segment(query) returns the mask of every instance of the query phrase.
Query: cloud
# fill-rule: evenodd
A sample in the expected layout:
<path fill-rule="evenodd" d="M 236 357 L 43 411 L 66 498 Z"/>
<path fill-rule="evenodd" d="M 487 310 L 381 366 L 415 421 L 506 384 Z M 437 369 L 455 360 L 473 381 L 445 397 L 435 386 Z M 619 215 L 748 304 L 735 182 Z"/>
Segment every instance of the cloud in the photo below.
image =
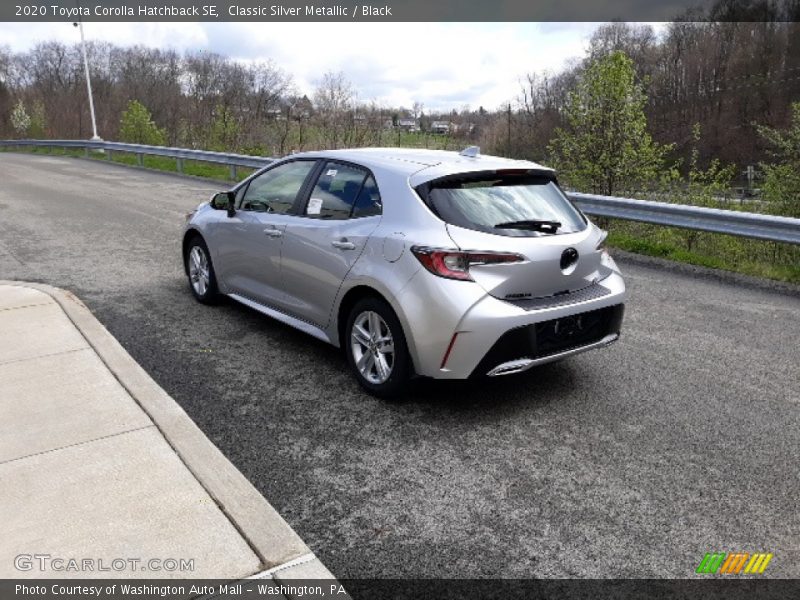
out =
<path fill-rule="evenodd" d="M 311 93 L 315 83 L 327 71 L 342 71 L 353 82 L 362 100 L 373 100 L 388 106 L 410 106 L 416 101 L 424 103 L 427 110 L 448 110 L 466 104 L 494 108 L 514 97 L 519 91 L 519 79 L 529 72 L 557 71 L 571 58 L 582 55 L 587 38 L 596 25 L 583 23 L 310 23 L 86 23 L 87 39 L 107 41 L 122 45 L 138 44 L 179 49 L 212 51 L 245 61 L 270 59 L 291 75 L 301 93 Z M 77 41 L 77 31 L 68 23 L 15 24 L 1 23 L 0 38 L 15 50 L 25 50 L 39 41 L 54 39 L 67 43 Z"/>

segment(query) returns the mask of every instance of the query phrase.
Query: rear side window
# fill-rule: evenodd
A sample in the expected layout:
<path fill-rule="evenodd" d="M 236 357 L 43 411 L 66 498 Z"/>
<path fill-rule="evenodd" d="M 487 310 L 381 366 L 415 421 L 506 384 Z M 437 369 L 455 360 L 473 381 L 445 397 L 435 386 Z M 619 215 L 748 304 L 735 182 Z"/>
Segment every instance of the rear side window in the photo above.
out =
<path fill-rule="evenodd" d="M 382 214 L 382 204 L 380 194 L 376 183 L 373 177 L 369 176 L 365 181 L 357 198 L 352 213 L 352 217 L 362 217 Z"/>
<path fill-rule="evenodd" d="M 547 177 L 534 175 L 500 175 L 492 173 L 451 177 L 430 183 L 418 189 L 421 195 L 441 218 L 449 223 L 470 229 L 510 236 L 535 236 L 555 233 L 560 234 L 582 231 L 587 225 L 579 211 L 573 206 L 553 180 Z"/>
<path fill-rule="evenodd" d="M 356 166 L 333 162 L 326 162 L 312 191 L 305 210 L 305 215 L 310 217 L 326 219 L 341 220 L 361 216 L 368 216 L 372 214 L 380 214 L 380 197 L 374 180 L 367 170 Z"/>

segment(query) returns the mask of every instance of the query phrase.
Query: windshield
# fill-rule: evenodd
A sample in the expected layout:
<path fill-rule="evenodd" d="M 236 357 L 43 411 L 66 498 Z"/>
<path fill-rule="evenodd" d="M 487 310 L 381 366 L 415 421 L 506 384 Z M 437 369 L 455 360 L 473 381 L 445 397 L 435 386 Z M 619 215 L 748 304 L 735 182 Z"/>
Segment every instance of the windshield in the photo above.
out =
<path fill-rule="evenodd" d="M 581 232 L 587 225 L 581 214 L 573 206 L 551 178 L 540 176 L 505 176 L 494 174 L 482 174 L 476 177 L 453 178 L 432 182 L 419 191 L 438 215 L 446 222 L 466 228 L 510 236 L 536 236 Z"/>

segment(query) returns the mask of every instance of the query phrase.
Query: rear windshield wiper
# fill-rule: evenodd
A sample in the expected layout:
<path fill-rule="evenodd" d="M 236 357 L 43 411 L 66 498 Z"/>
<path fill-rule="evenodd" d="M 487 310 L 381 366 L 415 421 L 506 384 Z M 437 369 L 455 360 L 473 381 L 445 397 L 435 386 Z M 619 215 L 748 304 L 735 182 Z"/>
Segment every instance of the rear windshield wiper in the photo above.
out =
<path fill-rule="evenodd" d="M 543 220 L 522 220 L 518 221 L 503 222 L 493 226 L 496 228 L 523 229 L 543 232 L 546 233 L 555 233 L 561 227 L 561 223 L 557 221 Z"/>

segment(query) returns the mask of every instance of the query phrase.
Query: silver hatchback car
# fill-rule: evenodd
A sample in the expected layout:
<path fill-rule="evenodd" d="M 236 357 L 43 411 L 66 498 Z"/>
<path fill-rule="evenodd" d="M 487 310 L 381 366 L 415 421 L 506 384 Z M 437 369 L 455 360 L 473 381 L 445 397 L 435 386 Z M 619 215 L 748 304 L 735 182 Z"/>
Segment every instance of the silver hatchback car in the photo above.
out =
<path fill-rule="evenodd" d="M 443 379 L 508 375 L 612 343 L 619 337 L 626 288 L 616 264 L 603 247 L 605 234 L 576 209 L 559 188 L 553 171 L 536 163 L 483 156 L 473 146 L 460 153 L 403 149 L 366 149 L 306 152 L 276 161 L 228 191 L 219 193 L 188 215 L 183 240 L 183 258 L 192 293 L 201 302 L 210 303 L 224 295 L 342 349 L 360 385 L 377 396 L 396 396 L 414 374 Z"/>

